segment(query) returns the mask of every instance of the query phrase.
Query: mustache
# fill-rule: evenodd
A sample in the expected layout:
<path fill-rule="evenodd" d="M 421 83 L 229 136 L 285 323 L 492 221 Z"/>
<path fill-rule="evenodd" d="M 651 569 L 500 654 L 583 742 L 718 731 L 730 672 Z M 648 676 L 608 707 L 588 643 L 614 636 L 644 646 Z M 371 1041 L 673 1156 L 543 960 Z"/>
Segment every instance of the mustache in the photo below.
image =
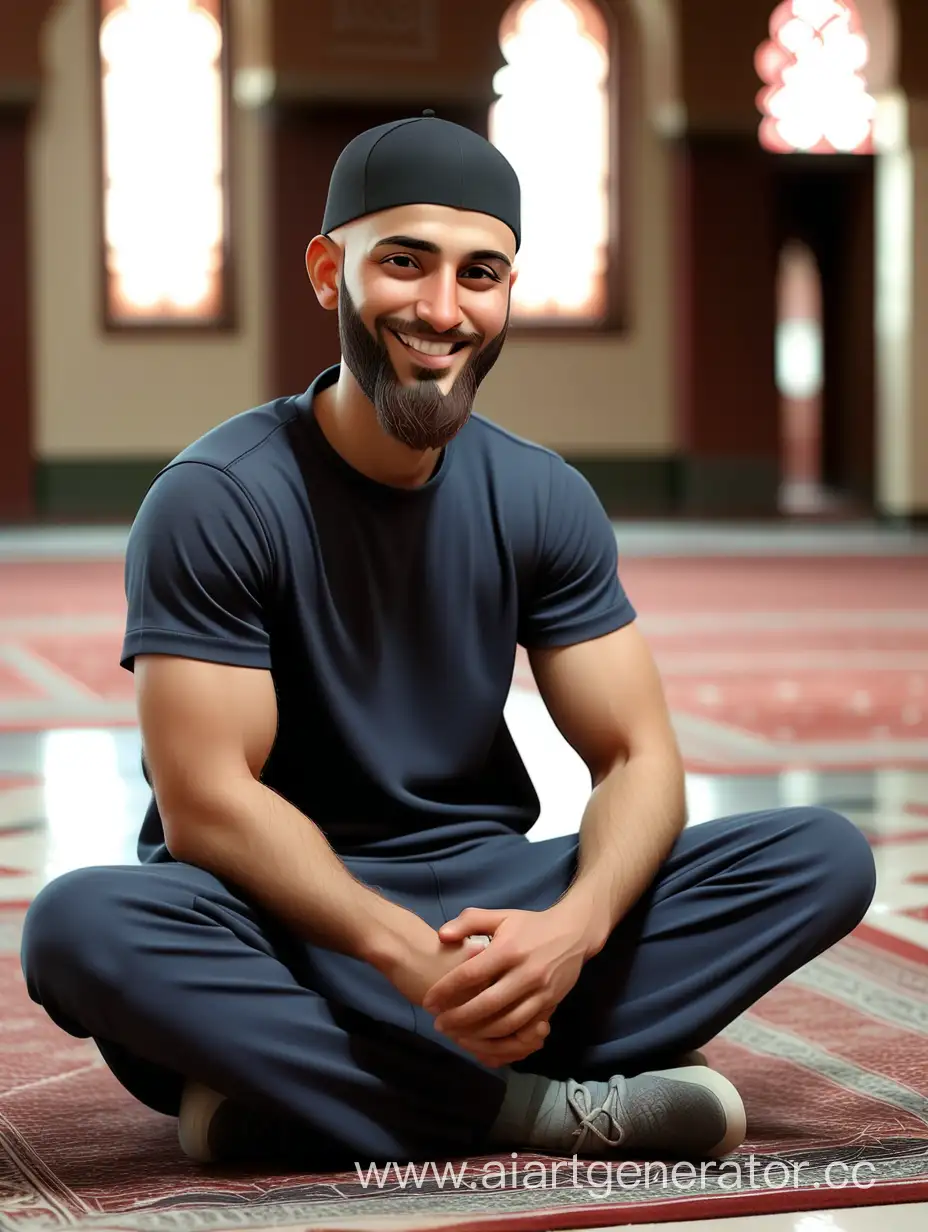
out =
<path fill-rule="evenodd" d="M 430 341 L 453 343 L 465 342 L 480 345 L 483 341 L 483 334 L 469 334 L 458 331 L 451 330 L 441 333 L 435 331 L 416 322 L 409 322 L 398 319 L 384 319 L 379 322 L 380 329 L 385 329 L 411 337 L 415 337 Z"/>

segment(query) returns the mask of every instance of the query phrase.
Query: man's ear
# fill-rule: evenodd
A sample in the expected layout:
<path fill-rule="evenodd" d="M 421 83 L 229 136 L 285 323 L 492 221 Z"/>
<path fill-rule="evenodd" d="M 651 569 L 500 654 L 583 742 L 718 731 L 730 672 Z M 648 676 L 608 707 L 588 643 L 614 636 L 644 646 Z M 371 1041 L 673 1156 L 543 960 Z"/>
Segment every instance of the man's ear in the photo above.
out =
<path fill-rule="evenodd" d="M 318 301 L 323 308 L 330 311 L 337 310 L 339 295 L 338 281 L 342 257 L 342 250 L 324 235 L 317 235 L 311 241 L 306 251 L 305 258 L 306 269 Z"/>

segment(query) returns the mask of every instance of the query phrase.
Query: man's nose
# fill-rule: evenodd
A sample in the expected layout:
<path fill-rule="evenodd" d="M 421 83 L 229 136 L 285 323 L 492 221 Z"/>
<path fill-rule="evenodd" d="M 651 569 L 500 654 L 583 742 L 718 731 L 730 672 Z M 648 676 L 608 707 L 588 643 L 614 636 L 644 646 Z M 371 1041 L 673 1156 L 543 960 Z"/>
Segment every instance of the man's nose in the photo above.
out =
<path fill-rule="evenodd" d="M 459 302 L 459 292 L 456 269 L 441 270 L 435 270 L 429 279 L 424 295 L 417 305 L 417 313 L 420 319 L 430 324 L 435 331 L 441 333 L 458 328 L 461 323 L 462 315 Z"/>

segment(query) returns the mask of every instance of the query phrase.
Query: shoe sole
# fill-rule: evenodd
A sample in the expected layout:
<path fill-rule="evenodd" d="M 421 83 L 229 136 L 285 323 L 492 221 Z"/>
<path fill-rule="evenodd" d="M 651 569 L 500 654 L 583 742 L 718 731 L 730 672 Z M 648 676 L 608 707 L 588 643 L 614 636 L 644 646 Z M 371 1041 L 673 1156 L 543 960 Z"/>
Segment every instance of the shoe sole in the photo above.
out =
<path fill-rule="evenodd" d="M 718 1158 L 736 1149 L 745 1139 L 747 1126 L 745 1109 L 741 1096 L 733 1084 L 723 1075 L 707 1067 L 696 1065 L 667 1070 L 648 1072 L 658 1076 L 677 1081 L 687 1082 L 712 1092 L 722 1104 L 725 1113 L 727 1129 L 722 1140 L 704 1154 L 708 1158 Z"/>
<path fill-rule="evenodd" d="M 181 1149 L 190 1158 L 201 1163 L 214 1162 L 214 1157 L 209 1147 L 209 1129 L 216 1111 L 226 1098 L 202 1084 L 188 1081 L 185 1085 L 181 1100 L 178 1121 L 178 1138 Z"/>

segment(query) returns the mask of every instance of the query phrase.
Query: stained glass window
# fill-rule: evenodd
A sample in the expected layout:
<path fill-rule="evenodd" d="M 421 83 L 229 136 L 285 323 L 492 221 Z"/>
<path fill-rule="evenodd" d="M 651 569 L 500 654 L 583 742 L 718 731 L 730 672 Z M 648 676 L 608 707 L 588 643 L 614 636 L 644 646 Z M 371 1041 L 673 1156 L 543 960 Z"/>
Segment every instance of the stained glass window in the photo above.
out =
<path fill-rule="evenodd" d="M 872 127 L 877 104 L 868 91 L 863 71 L 868 61 L 869 48 L 856 9 L 848 0 L 785 0 L 773 12 L 770 22 L 770 39 L 758 49 L 755 62 L 757 73 L 766 84 L 756 98 L 763 117 L 759 134 L 762 145 L 773 152 L 868 153 L 872 151 Z"/>

